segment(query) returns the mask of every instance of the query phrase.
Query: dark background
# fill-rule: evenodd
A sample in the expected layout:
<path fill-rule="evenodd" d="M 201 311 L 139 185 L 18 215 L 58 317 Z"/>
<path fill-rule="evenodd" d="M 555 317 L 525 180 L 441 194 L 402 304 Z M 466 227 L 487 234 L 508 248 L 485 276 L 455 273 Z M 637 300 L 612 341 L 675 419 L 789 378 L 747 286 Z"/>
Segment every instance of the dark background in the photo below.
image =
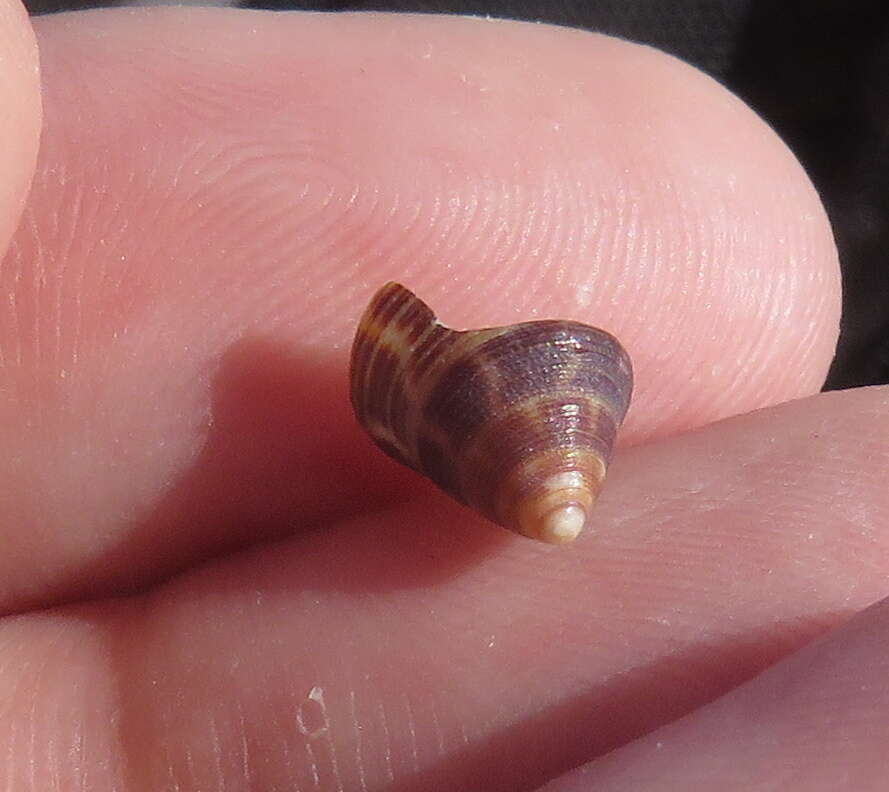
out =
<path fill-rule="evenodd" d="M 778 131 L 806 167 L 828 208 L 839 248 L 844 282 L 843 320 L 839 348 L 825 388 L 834 389 L 889 382 L 889 0 L 449 0 L 315 0 L 247 0 L 232 4 L 245 8 L 403 11 L 478 14 L 554 23 L 598 31 L 653 45 L 696 65 L 742 97 Z M 25 3 L 33 14 L 115 4 L 69 0 L 34 0 Z"/>

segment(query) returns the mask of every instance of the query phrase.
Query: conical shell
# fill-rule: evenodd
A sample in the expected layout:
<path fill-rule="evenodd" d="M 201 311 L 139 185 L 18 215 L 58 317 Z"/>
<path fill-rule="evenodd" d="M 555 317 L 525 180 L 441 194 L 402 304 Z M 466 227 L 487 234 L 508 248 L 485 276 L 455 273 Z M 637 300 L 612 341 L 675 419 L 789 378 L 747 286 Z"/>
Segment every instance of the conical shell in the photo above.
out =
<path fill-rule="evenodd" d="M 632 387 L 632 367 L 627 353 L 611 334 L 575 321 L 545 320 L 471 331 L 455 331 L 440 324 L 428 306 L 400 284 L 388 283 L 374 296 L 359 323 L 351 354 L 351 399 L 358 420 L 384 452 L 430 478 L 443 490 L 509 530 L 551 543 L 571 542 L 589 522 L 590 511 L 604 480 L 618 428 L 628 408 Z"/>

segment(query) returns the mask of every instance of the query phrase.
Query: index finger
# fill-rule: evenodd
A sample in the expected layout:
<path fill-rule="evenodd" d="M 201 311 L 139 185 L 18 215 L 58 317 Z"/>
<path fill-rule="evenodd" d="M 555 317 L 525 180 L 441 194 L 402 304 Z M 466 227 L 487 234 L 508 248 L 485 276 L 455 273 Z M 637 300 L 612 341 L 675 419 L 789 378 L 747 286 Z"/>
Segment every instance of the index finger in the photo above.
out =
<path fill-rule="evenodd" d="M 405 281 L 458 328 L 548 316 L 580 319 L 608 329 L 624 341 L 634 359 L 638 386 L 624 438 L 634 442 L 812 392 L 822 381 L 835 342 L 839 297 L 834 247 L 816 194 L 791 154 L 751 112 L 709 79 L 654 50 L 566 29 L 464 19 L 375 15 L 274 15 L 222 10 L 146 9 L 70 15 L 40 20 L 48 120 L 33 198 L 0 280 L 21 307 L 19 319 L 0 317 L 6 397 L 2 409 L 0 482 L 6 552 L 0 563 L 0 601 L 10 608 L 142 584 L 199 558 L 398 497 L 412 481 L 389 466 L 360 435 L 346 404 L 346 355 L 357 316 L 374 287 L 390 277 Z"/>

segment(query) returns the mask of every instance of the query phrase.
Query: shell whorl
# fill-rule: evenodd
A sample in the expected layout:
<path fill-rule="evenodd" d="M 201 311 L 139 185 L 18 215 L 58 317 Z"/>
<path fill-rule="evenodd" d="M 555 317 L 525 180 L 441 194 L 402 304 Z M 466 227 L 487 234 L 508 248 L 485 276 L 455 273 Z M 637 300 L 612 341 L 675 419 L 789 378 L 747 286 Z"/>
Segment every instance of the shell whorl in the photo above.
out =
<path fill-rule="evenodd" d="M 352 404 L 359 422 L 386 453 L 432 479 L 439 487 L 501 525 L 522 534 L 555 544 L 573 540 L 588 523 L 590 511 L 604 480 L 618 428 L 628 408 L 633 385 L 630 358 L 617 340 L 606 332 L 574 321 L 546 320 L 471 331 L 452 330 L 439 323 L 430 308 L 402 285 L 389 282 L 373 297 L 359 323 L 352 350 L 350 380 Z"/>

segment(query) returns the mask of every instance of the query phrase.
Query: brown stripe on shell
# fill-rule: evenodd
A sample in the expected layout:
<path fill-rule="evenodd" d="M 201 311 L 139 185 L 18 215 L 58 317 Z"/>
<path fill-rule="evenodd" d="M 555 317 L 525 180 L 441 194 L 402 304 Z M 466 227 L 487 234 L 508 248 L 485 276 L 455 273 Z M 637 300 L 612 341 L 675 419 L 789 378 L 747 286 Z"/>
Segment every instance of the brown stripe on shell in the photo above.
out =
<path fill-rule="evenodd" d="M 452 349 L 458 345 L 461 334 L 443 326 L 438 325 L 432 327 L 429 331 L 413 348 L 414 359 L 412 365 L 412 372 L 415 379 L 423 379 L 434 365 L 443 361 L 448 361 Z"/>
<path fill-rule="evenodd" d="M 433 312 L 422 301 L 414 299 L 398 320 L 398 327 L 402 331 L 404 342 L 408 347 L 413 348 L 424 334 L 430 331 L 436 322 Z"/>
<path fill-rule="evenodd" d="M 352 346 L 350 375 L 352 403 L 361 422 L 370 413 L 379 412 L 379 388 L 371 379 L 380 379 L 379 366 L 385 366 L 385 354 L 380 341 L 381 335 L 393 317 L 410 298 L 411 293 L 397 284 L 389 283 L 379 290 L 363 314 Z"/>
<path fill-rule="evenodd" d="M 424 407 L 422 416 L 424 421 L 436 425 L 449 439 L 452 452 L 458 451 L 469 438 L 475 435 L 495 413 L 496 393 L 482 361 L 472 357 L 464 357 L 441 371 Z"/>
<path fill-rule="evenodd" d="M 384 287 L 384 292 L 375 307 L 369 313 L 368 318 L 372 325 L 382 330 L 389 328 L 397 315 L 405 306 L 414 304 L 418 302 L 412 293 L 397 284 L 392 283 Z"/>
<path fill-rule="evenodd" d="M 362 317 L 353 345 L 350 375 L 351 398 L 358 419 L 385 452 L 412 466 L 416 466 L 416 453 L 408 428 L 411 397 L 408 379 L 412 350 L 411 338 L 418 338 L 435 326 L 435 317 L 431 310 L 408 290 L 398 284 L 389 283 L 377 293 Z"/>
<path fill-rule="evenodd" d="M 579 531 L 600 488 L 618 429 L 628 407 L 632 385 L 631 361 L 617 340 L 606 332 L 576 322 L 547 320 L 473 331 L 454 331 L 438 323 L 432 311 L 404 287 L 388 283 L 372 300 L 359 325 L 352 352 L 351 393 L 357 417 L 384 451 L 427 475 L 443 489 L 509 528 L 548 541 L 569 541 Z"/>
<path fill-rule="evenodd" d="M 495 506 L 503 482 L 516 476 L 517 471 L 522 483 L 514 488 L 516 496 L 526 497 L 541 486 L 544 479 L 561 471 L 584 471 L 581 464 L 590 453 L 598 460 L 592 470 L 586 471 L 591 481 L 597 478 L 600 467 L 608 464 L 615 433 L 614 422 L 601 404 L 584 395 L 571 395 L 566 402 L 561 395 L 545 394 L 517 406 L 489 425 L 470 446 L 463 450 L 461 474 L 466 500 L 486 514 L 497 514 Z M 552 464 L 542 464 L 537 460 L 552 460 Z"/>

